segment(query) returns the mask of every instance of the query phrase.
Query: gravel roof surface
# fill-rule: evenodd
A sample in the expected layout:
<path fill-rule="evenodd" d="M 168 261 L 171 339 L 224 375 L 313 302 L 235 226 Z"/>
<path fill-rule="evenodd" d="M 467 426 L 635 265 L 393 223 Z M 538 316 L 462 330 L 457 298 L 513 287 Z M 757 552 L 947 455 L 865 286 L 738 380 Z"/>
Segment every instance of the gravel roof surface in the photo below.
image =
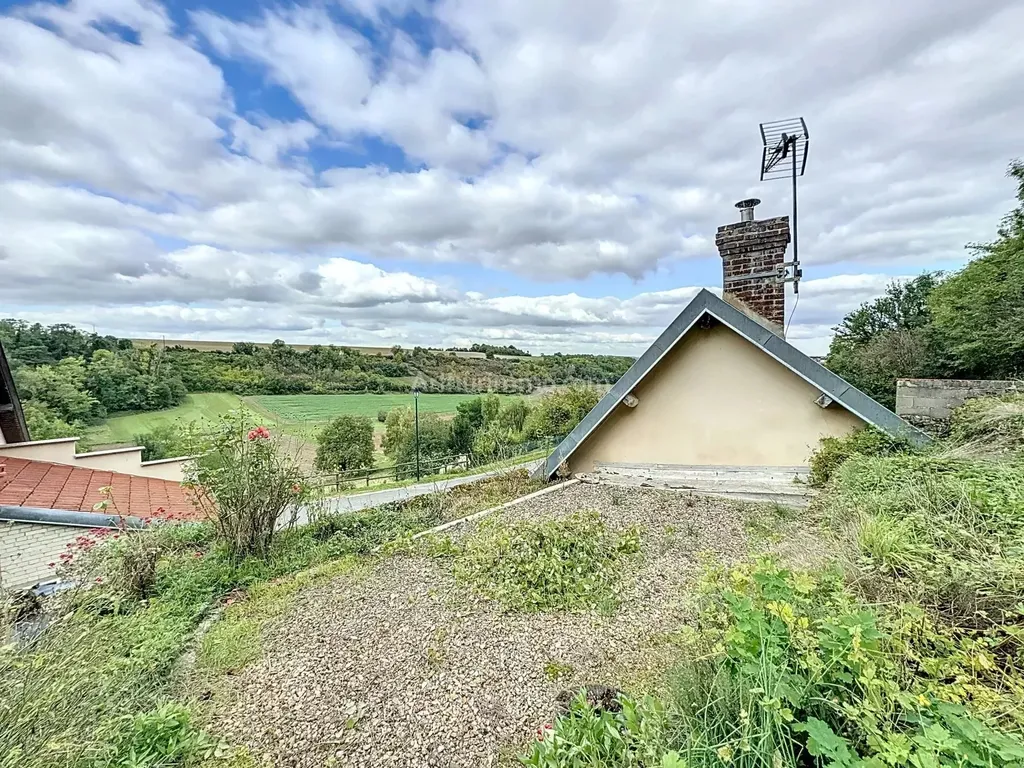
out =
<path fill-rule="evenodd" d="M 727 562 L 745 556 L 749 544 L 741 511 L 729 502 L 666 491 L 577 484 L 506 510 L 507 518 L 562 516 L 578 510 L 598 510 L 609 527 L 643 526 L 643 552 L 634 566 L 627 566 L 624 600 L 616 614 L 510 614 L 453 579 L 445 561 L 416 556 L 393 556 L 377 563 L 367 578 L 337 580 L 303 591 L 290 614 L 271 629 L 265 658 L 218 685 L 213 728 L 232 742 L 248 746 L 254 756 L 276 766 L 445 766 L 475 768 L 509 763 L 540 725 L 555 717 L 555 696 L 565 688 L 593 682 L 627 688 L 640 684 L 645 669 L 656 667 L 665 637 L 693 619 L 692 582 L 699 573 L 698 554 L 709 550 Z M 552 661 L 572 668 L 562 679 L 551 681 L 544 668 Z"/>

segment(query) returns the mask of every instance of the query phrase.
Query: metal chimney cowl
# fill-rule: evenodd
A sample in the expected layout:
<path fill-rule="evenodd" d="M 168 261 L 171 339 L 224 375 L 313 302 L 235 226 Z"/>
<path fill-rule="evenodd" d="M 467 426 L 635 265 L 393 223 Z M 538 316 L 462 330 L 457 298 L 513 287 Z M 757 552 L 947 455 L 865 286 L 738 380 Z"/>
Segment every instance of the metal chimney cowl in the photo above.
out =
<path fill-rule="evenodd" d="M 761 203 L 761 200 L 756 198 L 750 198 L 737 202 L 734 206 L 740 210 L 740 222 L 749 222 L 754 220 L 754 208 Z"/>

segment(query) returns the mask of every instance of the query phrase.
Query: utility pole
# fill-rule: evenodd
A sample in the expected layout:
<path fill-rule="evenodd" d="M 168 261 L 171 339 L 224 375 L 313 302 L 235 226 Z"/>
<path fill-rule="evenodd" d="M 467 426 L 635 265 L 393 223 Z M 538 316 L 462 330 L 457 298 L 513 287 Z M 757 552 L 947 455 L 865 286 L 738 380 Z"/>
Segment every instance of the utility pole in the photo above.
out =
<path fill-rule="evenodd" d="M 420 393 L 418 388 L 413 388 L 414 402 L 415 440 L 416 462 L 416 478 L 418 482 L 421 478 L 420 465 L 420 434 L 418 412 L 418 398 Z"/>

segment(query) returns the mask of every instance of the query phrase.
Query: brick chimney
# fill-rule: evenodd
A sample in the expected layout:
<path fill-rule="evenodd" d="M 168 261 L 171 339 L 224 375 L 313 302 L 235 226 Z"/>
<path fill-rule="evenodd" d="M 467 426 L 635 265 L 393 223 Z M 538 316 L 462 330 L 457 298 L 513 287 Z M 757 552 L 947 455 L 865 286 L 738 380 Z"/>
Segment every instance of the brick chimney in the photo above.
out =
<path fill-rule="evenodd" d="M 740 222 L 719 227 L 716 236 L 716 244 L 723 262 L 723 298 L 743 310 L 754 314 L 767 321 L 771 329 L 782 337 L 785 315 L 785 280 L 786 276 L 785 255 L 790 239 L 789 216 L 784 216 L 761 220 L 754 220 L 754 207 L 761 202 L 756 199 L 748 199 L 735 204 L 742 214 Z"/>

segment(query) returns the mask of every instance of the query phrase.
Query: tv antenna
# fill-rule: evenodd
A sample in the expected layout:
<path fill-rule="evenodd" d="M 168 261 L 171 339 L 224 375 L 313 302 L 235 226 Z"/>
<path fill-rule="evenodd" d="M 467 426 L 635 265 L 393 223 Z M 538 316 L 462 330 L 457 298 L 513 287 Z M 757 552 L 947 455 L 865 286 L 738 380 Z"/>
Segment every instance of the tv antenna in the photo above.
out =
<path fill-rule="evenodd" d="M 761 181 L 792 178 L 792 230 L 794 250 L 793 260 L 783 266 L 793 268 L 792 277 L 786 278 L 783 282 L 793 282 L 795 296 L 799 294 L 799 282 L 802 276 L 799 259 L 798 234 L 797 178 L 805 173 L 809 141 L 806 123 L 802 117 L 763 123 L 759 124 L 763 143 L 761 170 Z"/>

